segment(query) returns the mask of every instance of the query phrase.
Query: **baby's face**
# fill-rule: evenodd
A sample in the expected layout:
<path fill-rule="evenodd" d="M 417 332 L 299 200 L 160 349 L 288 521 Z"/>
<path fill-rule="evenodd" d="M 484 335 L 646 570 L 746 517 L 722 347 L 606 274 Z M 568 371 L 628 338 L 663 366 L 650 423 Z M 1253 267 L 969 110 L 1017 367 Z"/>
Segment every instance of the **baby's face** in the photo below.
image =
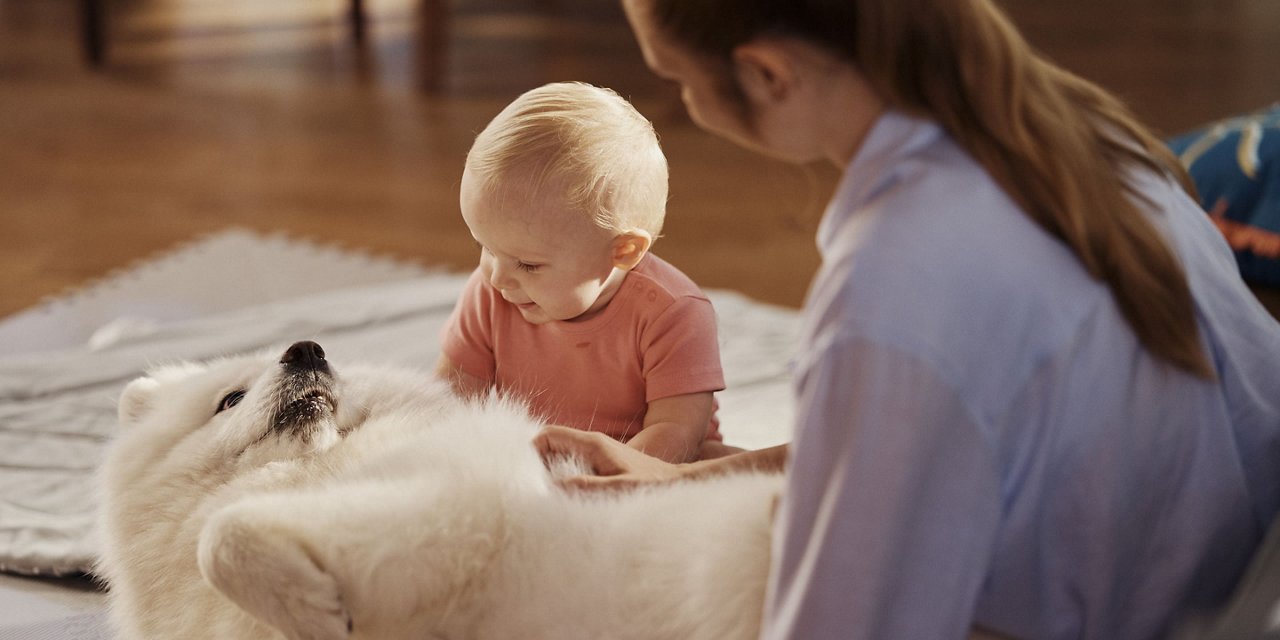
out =
<path fill-rule="evenodd" d="M 529 323 L 540 324 L 557 320 L 569 320 L 603 308 L 616 290 L 619 280 L 611 277 L 614 270 L 611 234 L 595 225 L 585 214 L 567 209 L 555 189 L 546 189 L 540 194 L 516 184 L 486 193 L 469 173 L 464 173 L 461 186 L 460 202 L 463 218 L 481 249 L 480 272 Z"/>

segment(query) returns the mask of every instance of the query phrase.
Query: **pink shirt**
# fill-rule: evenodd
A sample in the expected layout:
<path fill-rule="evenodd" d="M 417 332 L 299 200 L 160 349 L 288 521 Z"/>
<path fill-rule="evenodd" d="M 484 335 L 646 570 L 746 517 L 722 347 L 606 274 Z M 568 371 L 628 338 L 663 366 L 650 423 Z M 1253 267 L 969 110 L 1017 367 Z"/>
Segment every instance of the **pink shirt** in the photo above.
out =
<path fill-rule="evenodd" d="M 641 430 L 649 401 L 678 395 L 723 390 L 724 382 L 719 356 L 716 319 L 710 301 L 690 279 L 673 266 L 650 253 L 628 274 L 614 297 L 601 312 L 583 321 L 555 321 L 540 325 L 529 324 L 476 270 L 470 277 L 441 336 L 443 354 L 465 373 L 494 383 L 498 392 L 512 394 L 529 402 L 534 413 L 551 423 L 604 433 L 624 442 Z M 708 439 L 721 439 L 714 412 L 708 428 Z"/>

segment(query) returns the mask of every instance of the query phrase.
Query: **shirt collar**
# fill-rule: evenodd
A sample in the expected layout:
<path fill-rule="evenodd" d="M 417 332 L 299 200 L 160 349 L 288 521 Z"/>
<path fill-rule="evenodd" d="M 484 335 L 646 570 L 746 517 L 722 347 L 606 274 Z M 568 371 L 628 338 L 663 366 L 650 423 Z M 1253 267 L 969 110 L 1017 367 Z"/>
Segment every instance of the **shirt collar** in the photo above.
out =
<path fill-rule="evenodd" d="M 821 221 L 817 233 L 818 247 L 824 255 L 828 253 L 845 221 L 851 217 L 879 192 L 894 180 L 893 168 L 900 161 L 932 143 L 942 134 L 942 128 L 933 121 L 918 118 L 893 110 L 886 110 L 878 117 L 852 160 L 847 166 Z"/>

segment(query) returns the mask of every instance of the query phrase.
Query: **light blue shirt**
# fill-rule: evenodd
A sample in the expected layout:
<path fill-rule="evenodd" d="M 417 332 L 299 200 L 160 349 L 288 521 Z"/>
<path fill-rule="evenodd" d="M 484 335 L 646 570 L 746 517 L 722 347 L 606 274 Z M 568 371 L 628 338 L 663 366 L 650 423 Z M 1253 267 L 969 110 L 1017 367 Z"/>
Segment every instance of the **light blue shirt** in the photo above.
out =
<path fill-rule="evenodd" d="M 786 494 L 779 510 L 764 638 L 912 640 L 963 638 L 972 624 L 1021 638 L 1128 640 L 1160 637 L 1182 611 L 1223 602 L 1280 505 L 1280 328 L 1241 283 L 1231 252 L 1199 207 L 1170 180 L 1141 172 L 1136 185 L 1158 208 L 1151 217 L 1166 233 L 1187 270 L 1202 335 L 1220 380 L 1208 381 L 1177 371 L 1142 348 L 1104 284 L 1090 278 L 1073 254 L 1024 215 L 977 163 L 935 124 L 888 112 L 876 123 L 837 189 L 817 234 L 823 263 L 806 300 L 802 351 L 796 364 L 797 424 Z"/>

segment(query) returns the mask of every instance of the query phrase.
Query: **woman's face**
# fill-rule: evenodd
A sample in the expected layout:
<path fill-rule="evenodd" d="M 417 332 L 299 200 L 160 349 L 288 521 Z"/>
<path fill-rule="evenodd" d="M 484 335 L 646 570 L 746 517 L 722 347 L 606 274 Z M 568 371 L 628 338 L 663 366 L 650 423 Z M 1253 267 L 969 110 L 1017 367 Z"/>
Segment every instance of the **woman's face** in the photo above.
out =
<path fill-rule="evenodd" d="M 682 99 L 691 118 L 699 127 L 743 146 L 767 153 L 753 127 L 746 118 L 744 106 L 725 94 L 724 85 L 725 79 L 716 74 L 712 64 L 675 42 L 652 23 L 649 14 L 649 0 L 623 0 L 623 6 L 648 66 L 659 77 L 680 84 Z"/>
<path fill-rule="evenodd" d="M 698 126 L 746 148 L 790 163 L 805 163 L 826 159 L 842 167 L 851 155 L 857 140 L 844 140 L 858 135 L 861 120 L 879 111 L 878 103 L 854 68 L 820 49 L 799 39 L 759 39 L 735 48 L 732 70 L 725 69 L 676 41 L 650 18 L 650 0 L 623 0 L 623 5 L 647 64 L 656 75 L 680 84 L 687 111 Z M 831 122 L 842 123 L 833 131 L 826 126 Z"/>

